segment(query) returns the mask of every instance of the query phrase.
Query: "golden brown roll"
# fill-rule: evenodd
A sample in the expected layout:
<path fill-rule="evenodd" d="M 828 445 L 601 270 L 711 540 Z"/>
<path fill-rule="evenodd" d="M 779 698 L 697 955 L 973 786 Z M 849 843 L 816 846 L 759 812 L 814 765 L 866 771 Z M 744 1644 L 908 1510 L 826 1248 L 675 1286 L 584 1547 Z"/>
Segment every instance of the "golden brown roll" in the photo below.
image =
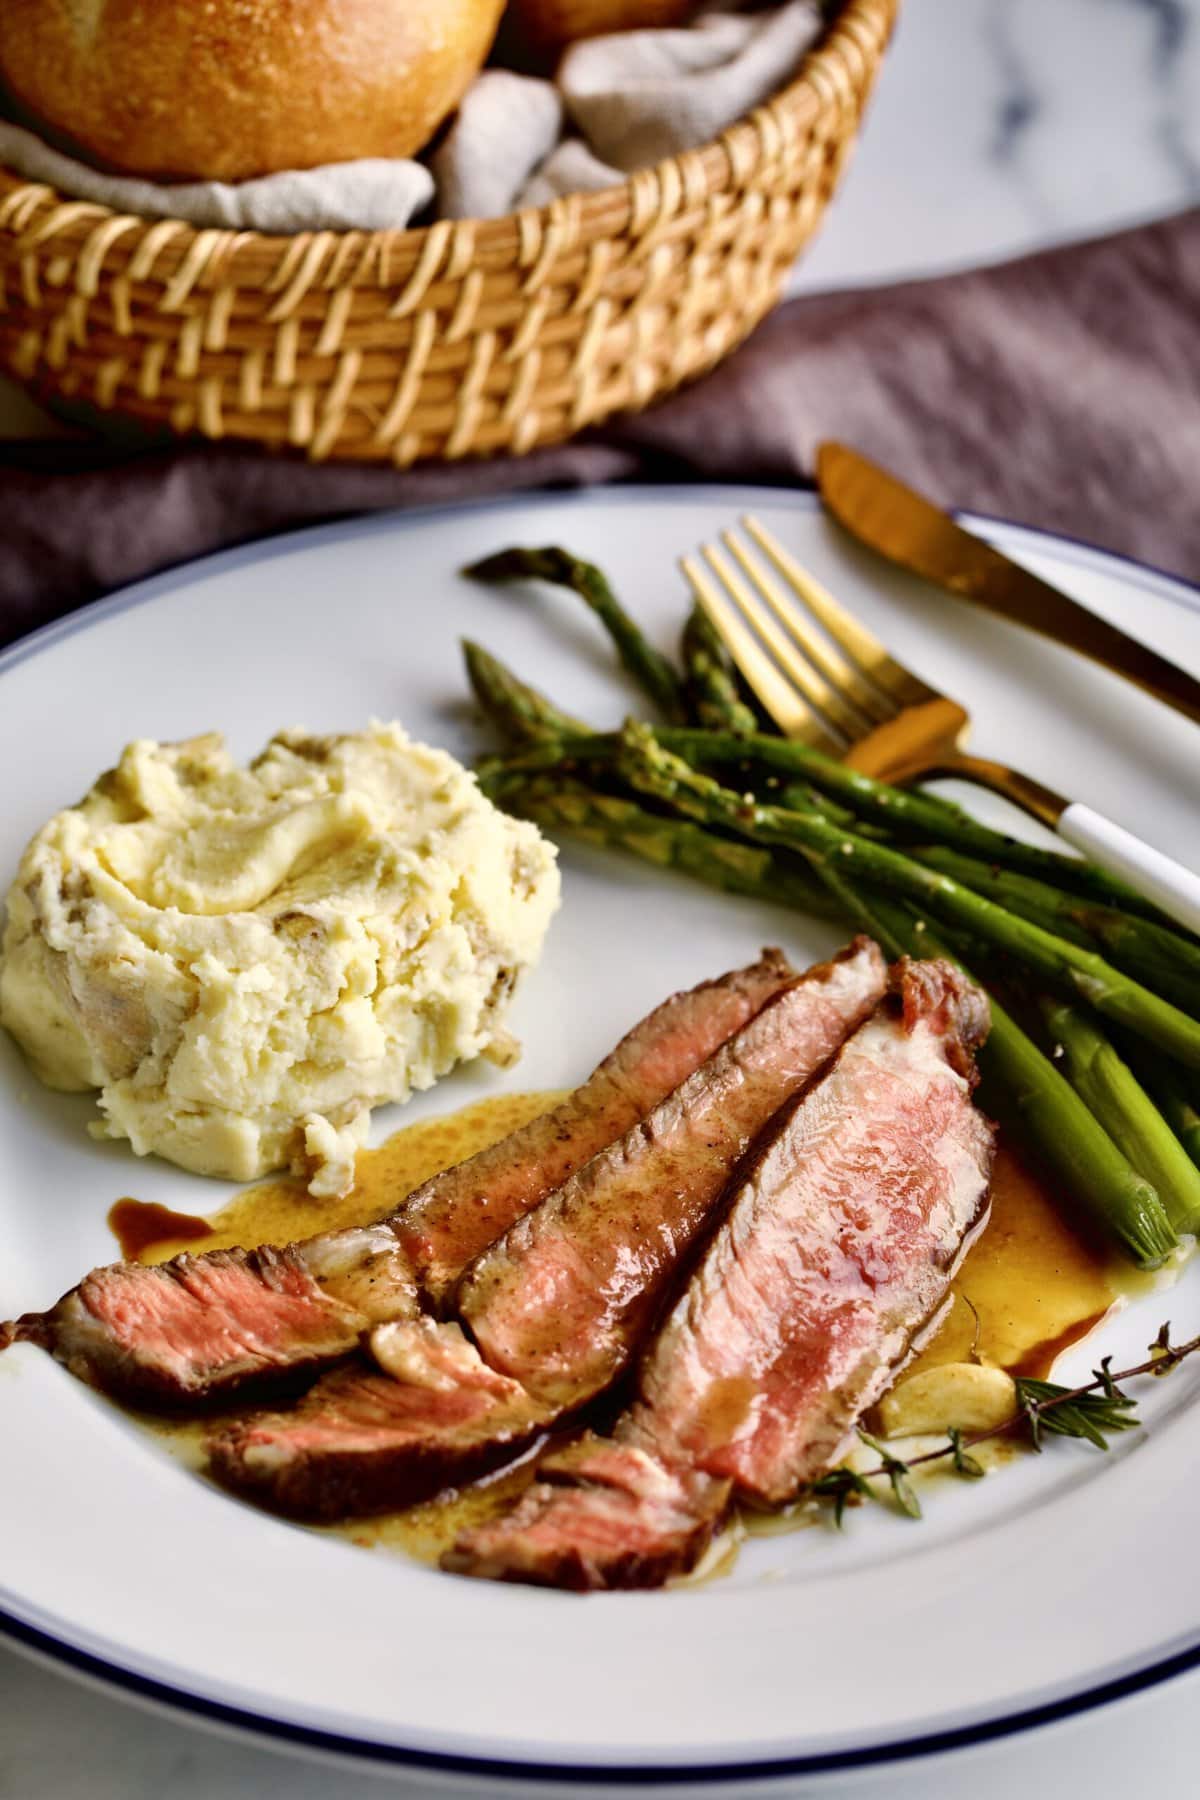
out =
<path fill-rule="evenodd" d="M 125 171 L 150 176 L 236 180 L 278 171 L 367 156 L 399 157 L 420 149 L 460 99 L 489 52 L 504 0 L 0 0 L 0 77 L 23 106 L 94 159 Z"/>
<path fill-rule="evenodd" d="M 512 0 L 512 10 L 520 27 L 530 41 L 542 47 L 560 47 L 574 40 L 633 28 L 674 26 L 683 23 L 695 8 L 696 0 Z"/>

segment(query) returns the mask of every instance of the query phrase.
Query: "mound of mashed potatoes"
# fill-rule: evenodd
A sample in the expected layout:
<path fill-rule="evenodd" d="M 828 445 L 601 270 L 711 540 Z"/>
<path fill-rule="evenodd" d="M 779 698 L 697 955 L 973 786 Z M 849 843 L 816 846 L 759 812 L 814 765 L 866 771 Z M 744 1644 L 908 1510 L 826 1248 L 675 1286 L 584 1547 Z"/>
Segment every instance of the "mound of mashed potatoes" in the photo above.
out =
<path fill-rule="evenodd" d="M 243 1181 L 285 1165 L 306 1176 L 313 1194 L 346 1192 L 372 1108 L 426 1088 L 458 1063 L 482 1054 L 508 1061 L 516 1047 L 503 1022 L 517 979 L 537 958 L 560 892 L 554 850 L 533 826 L 499 812 L 452 756 L 411 741 L 397 724 L 373 724 L 363 732 L 322 738 L 284 730 L 247 769 L 236 766 L 218 734 L 174 744 L 134 741 L 80 803 L 57 814 L 29 843 L 10 893 L 0 973 L 0 1016 L 43 1081 L 56 1089 L 100 1089 L 97 1135 L 120 1138 L 195 1172 Z"/>

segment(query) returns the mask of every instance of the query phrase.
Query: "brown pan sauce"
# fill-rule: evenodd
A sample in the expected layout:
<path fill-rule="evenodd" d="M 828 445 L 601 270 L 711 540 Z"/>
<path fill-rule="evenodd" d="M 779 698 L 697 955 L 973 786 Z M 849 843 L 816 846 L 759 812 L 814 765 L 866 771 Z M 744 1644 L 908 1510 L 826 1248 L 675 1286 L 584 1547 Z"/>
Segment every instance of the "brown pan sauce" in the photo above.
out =
<path fill-rule="evenodd" d="M 348 1195 L 319 1199 L 308 1194 L 299 1179 L 280 1177 L 245 1189 L 209 1220 L 171 1211 L 158 1205 L 123 1198 L 109 1211 L 108 1220 L 125 1257 L 156 1264 L 184 1251 L 202 1252 L 270 1243 L 278 1246 L 323 1232 L 374 1222 L 395 1210 L 406 1196 L 431 1176 L 491 1145 L 562 1101 L 568 1089 L 503 1095 L 471 1104 L 458 1111 L 401 1128 L 377 1148 L 358 1151 L 355 1182 Z"/>
<path fill-rule="evenodd" d="M 1088 1334 L 1139 1279 L 1131 1264 L 1127 1276 L 1115 1253 L 1066 1215 L 1053 1193 L 1018 1152 L 1002 1144 L 997 1156 L 991 1191 L 991 1215 L 988 1226 L 964 1260 L 953 1285 L 954 1303 L 946 1322 L 905 1373 L 943 1364 L 971 1360 L 973 1354 L 1014 1374 L 1046 1378 L 1059 1354 Z"/>
<path fill-rule="evenodd" d="M 1058 1354 L 1087 1335 L 1140 1279 L 1064 1213 L 1049 1190 L 1017 1152 L 1003 1145 L 995 1163 L 990 1224 L 967 1255 L 953 1285 L 954 1301 L 946 1322 L 905 1373 L 977 1356 L 1015 1374 L 1047 1376 Z M 313 1199 L 296 1179 L 275 1179 L 244 1190 L 209 1220 L 129 1199 L 118 1201 L 108 1216 L 124 1254 L 152 1264 L 184 1252 L 277 1243 L 382 1218 L 428 1177 L 479 1151 L 559 1102 L 561 1091 L 508 1094 L 402 1128 L 379 1147 L 359 1152 L 354 1189 L 339 1199 Z M 328 1529 L 360 1545 L 398 1548 L 433 1565 L 463 1530 L 483 1522 L 509 1504 L 531 1481 L 540 1445 L 516 1463 L 475 1484 L 397 1512 Z M 191 1466 L 200 1466 L 206 1423 L 146 1421 Z M 810 1522 L 802 1505 L 778 1516 L 748 1517 L 736 1528 L 737 1535 L 757 1535 Z"/>

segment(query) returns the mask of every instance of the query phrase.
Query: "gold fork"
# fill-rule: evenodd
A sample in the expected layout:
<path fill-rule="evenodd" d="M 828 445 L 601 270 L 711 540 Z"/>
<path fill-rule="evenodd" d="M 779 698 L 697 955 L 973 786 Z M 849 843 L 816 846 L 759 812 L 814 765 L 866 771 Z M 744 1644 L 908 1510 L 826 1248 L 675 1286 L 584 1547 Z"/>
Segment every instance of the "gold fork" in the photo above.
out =
<path fill-rule="evenodd" d="M 1200 877 L 1094 810 L 997 761 L 973 756 L 962 747 L 971 721 L 967 710 L 908 670 L 805 569 L 757 519 L 747 516 L 741 521 L 759 556 L 733 531 L 722 532 L 723 548 L 711 544 L 680 563 L 691 587 L 745 679 L 782 732 L 871 776 L 897 784 L 935 775 L 957 775 L 999 793 L 1058 833 L 1065 841 L 1127 881 L 1192 930 L 1200 930 Z"/>

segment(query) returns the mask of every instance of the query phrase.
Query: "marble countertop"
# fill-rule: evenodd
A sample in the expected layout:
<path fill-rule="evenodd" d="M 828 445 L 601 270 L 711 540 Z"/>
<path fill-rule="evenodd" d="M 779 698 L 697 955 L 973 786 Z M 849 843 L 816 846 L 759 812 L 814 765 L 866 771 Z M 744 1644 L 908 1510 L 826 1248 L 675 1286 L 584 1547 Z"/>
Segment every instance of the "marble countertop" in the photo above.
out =
<path fill-rule="evenodd" d="M 902 0 L 900 25 L 849 175 L 824 229 L 798 272 L 797 290 L 812 290 L 930 274 L 998 260 L 1052 243 L 1082 238 L 1200 203 L 1200 0 Z"/>
<path fill-rule="evenodd" d="M 1092 234 L 1200 202 L 1200 0 L 906 0 L 902 23 L 846 184 L 820 238 L 796 275 L 796 292 L 881 281 L 961 267 Z M 366 1800 L 397 1788 L 388 1776 L 302 1762 L 272 1748 L 221 1738 L 163 1713 L 152 1713 L 0 1648 L 0 1800 L 250 1800 L 285 1787 L 292 1800 Z M 1191 1793 L 1200 1761 L 1200 1676 L 1186 1676 L 1098 1713 L 957 1754 L 950 1761 L 803 1783 L 809 1800 L 887 1793 L 889 1800 L 946 1800 L 967 1790 L 978 1800 L 1009 1800 L 1018 1789 L 1030 1800 L 1076 1792 L 1106 1800 L 1136 1792 Z M 46 424 L 17 391 L 0 382 L 0 436 L 19 437 Z M 407 1792 L 448 1791 L 426 1777 Z"/>

